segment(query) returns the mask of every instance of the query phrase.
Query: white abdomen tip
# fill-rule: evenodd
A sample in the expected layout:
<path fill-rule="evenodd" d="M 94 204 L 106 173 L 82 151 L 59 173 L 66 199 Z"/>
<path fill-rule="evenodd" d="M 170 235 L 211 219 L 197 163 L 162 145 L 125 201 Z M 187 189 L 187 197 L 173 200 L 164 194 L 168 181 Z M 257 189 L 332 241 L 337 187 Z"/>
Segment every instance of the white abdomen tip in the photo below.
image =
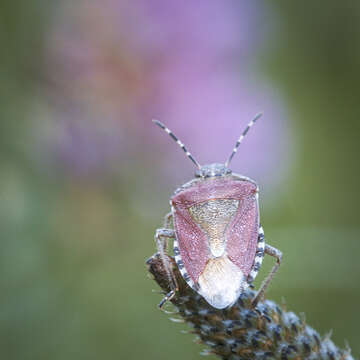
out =
<path fill-rule="evenodd" d="M 204 270 L 198 280 L 199 288 L 199 292 L 209 304 L 218 309 L 222 309 L 230 306 L 234 304 L 240 295 L 248 286 L 245 278 L 241 270 L 233 263 L 230 260 L 226 255 L 219 258 L 214 258 L 209 260 Z"/>

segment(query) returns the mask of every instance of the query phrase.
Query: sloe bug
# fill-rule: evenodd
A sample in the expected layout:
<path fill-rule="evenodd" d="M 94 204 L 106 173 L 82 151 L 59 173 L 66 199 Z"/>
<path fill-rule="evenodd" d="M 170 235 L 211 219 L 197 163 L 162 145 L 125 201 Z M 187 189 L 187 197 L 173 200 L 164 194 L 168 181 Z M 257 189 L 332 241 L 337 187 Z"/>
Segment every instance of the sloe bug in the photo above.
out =
<path fill-rule="evenodd" d="M 171 267 L 166 259 L 167 239 L 174 239 L 173 246 L 174 257 L 179 270 L 187 284 L 203 297 L 209 304 L 218 309 L 222 309 L 233 305 L 244 290 L 251 286 L 261 266 L 265 253 L 274 257 L 277 261 L 261 286 L 253 302 L 254 307 L 263 296 L 270 282 L 280 266 L 282 254 L 279 250 L 265 243 L 263 229 L 260 224 L 258 197 L 259 188 L 255 181 L 247 177 L 232 173 L 228 166 L 248 131 L 260 117 L 261 112 L 248 124 L 238 140 L 228 160 L 223 164 L 215 163 L 201 166 L 185 147 L 183 143 L 164 125 L 157 120 L 153 120 L 155 124 L 164 130 L 181 147 L 188 157 L 198 168 L 194 179 L 186 183 L 177 189 L 170 200 L 171 212 L 165 216 L 164 228 L 157 229 L 155 237 L 159 253 L 169 278 L 171 289 L 158 306 L 160 307 L 174 296 L 178 286 Z M 173 228 L 169 227 L 172 220 Z"/>

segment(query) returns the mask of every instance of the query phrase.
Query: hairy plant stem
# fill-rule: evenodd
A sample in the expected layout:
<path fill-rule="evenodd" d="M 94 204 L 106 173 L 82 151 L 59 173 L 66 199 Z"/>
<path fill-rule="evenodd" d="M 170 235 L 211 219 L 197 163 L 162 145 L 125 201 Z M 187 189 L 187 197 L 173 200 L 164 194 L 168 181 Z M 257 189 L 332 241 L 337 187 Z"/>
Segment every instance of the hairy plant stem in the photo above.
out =
<path fill-rule="evenodd" d="M 192 327 L 192 331 L 198 338 L 199 342 L 206 345 L 207 349 L 202 352 L 203 355 L 214 354 L 223 359 L 235 360 L 240 359 L 279 359 L 283 360 L 300 359 L 348 360 L 353 359 L 349 349 L 341 350 L 330 340 L 330 335 L 321 338 L 317 331 L 306 324 L 304 318 L 300 318 L 292 312 L 288 312 L 284 308 L 269 300 L 262 301 L 253 309 L 252 302 L 256 292 L 249 290 L 241 295 L 236 303 L 230 308 L 219 310 L 212 307 L 199 295 L 188 286 L 180 274 L 172 257 L 168 257 L 170 265 L 172 264 L 179 288 L 174 297 L 170 300 L 186 323 Z M 165 294 L 170 291 L 170 282 L 161 260 L 157 254 L 147 261 L 149 271 Z"/>

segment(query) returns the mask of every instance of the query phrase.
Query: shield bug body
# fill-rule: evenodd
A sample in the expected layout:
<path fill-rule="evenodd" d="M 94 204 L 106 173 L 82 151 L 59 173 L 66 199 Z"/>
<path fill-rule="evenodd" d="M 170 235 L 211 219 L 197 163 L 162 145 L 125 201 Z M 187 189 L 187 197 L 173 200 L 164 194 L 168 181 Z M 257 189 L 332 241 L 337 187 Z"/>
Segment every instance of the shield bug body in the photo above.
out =
<path fill-rule="evenodd" d="M 259 221 L 258 187 L 256 182 L 244 176 L 232 173 L 228 166 L 244 137 L 250 128 L 262 114 L 258 114 L 249 124 L 238 140 L 229 158 L 225 164 L 213 164 L 201 166 L 172 132 L 159 121 L 153 120 L 156 124 L 168 133 L 179 145 L 190 159 L 198 168 L 194 179 L 186 183 L 176 190 L 170 201 L 171 211 L 166 217 L 164 227 L 156 231 L 155 238 L 159 252 L 167 272 L 172 289 L 160 303 L 160 307 L 175 295 L 177 284 L 170 265 L 165 255 L 167 248 L 167 239 L 172 238 L 174 242 L 173 250 L 176 263 L 185 281 L 211 305 L 216 308 L 221 309 L 228 307 L 235 303 L 241 293 L 251 286 L 260 268 L 265 253 L 275 257 L 277 261 L 272 270 L 263 283 L 254 300 L 254 306 L 264 294 L 267 287 L 279 267 L 282 255 L 280 251 L 266 244 L 264 240 L 264 233 Z M 173 228 L 169 227 L 172 219 Z"/>

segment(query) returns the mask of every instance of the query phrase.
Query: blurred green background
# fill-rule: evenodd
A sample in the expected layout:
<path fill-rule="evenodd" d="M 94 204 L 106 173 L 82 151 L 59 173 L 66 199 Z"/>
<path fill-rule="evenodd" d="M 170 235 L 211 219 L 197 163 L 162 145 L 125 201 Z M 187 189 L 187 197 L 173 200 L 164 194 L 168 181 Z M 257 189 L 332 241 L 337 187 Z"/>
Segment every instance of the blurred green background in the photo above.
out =
<path fill-rule="evenodd" d="M 215 56 L 232 35 L 229 53 L 217 63 L 217 69 L 232 68 L 231 78 L 242 78 L 251 70 L 254 89 L 261 80 L 281 99 L 277 105 L 284 121 L 270 135 L 283 146 L 278 158 L 271 159 L 271 150 L 254 154 L 245 144 L 242 156 L 250 161 L 248 176 L 255 177 L 263 157 L 269 158 L 270 170 L 259 174 L 263 191 L 261 210 L 267 241 L 284 252 L 284 262 L 267 295 L 279 303 L 284 296 L 289 310 L 306 313 L 307 322 L 323 334 L 333 329 L 333 340 L 342 348 L 348 340 L 355 357 L 359 356 L 360 248 L 359 217 L 360 49 L 360 3 L 356 1 L 254 2 L 249 11 L 249 2 L 209 2 L 217 20 L 230 14 L 234 25 L 245 23 L 259 35 L 253 37 L 247 29 L 217 31 L 218 38 L 211 32 L 208 44 L 201 49 L 198 58 L 169 56 L 175 44 L 167 39 L 164 27 L 179 21 L 175 39 L 184 41 L 176 54 L 197 49 L 196 35 L 214 24 L 203 7 L 199 11 L 202 15 L 183 23 L 193 13 L 190 5 L 181 18 L 162 1 L 139 1 L 135 7 L 126 1 L 107 1 L 106 5 L 87 2 L 57 2 L 35 0 L 27 2 L 3 1 L 0 7 L 1 64 L 0 71 L 0 222 L 1 226 L 0 277 L 0 353 L 2 359 L 169 359 L 198 359 L 201 348 L 189 334 L 180 333 L 186 326 L 172 323 L 156 308 L 161 296 L 153 292 L 158 287 L 148 278 L 144 261 L 155 252 L 153 234 L 168 209 L 168 199 L 174 189 L 193 175 L 192 165 L 165 135 L 153 129 L 150 120 L 154 111 L 172 105 L 177 96 L 176 85 L 170 102 L 167 96 L 171 88 L 162 84 L 185 63 L 190 67 L 200 59 Z M 187 128 L 169 118 L 169 125 L 205 155 L 209 146 L 194 122 Z M 242 118 L 237 128 L 224 128 L 229 138 L 223 139 L 229 152 L 237 135 L 251 117 Z M 212 130 L 222 126 L 219 118 L 210 118 L 198 125 Z M 267 258 L 256 282 L 261 282 L 273 261 Z M 261 130 L 260 122 L 247 141 L 255 145 Z M 167 21 L 157 30 L 158 14 L 162 14 Z M 151 38 L 135 35 L 139 29 L 151 34 Z M 278 121 L 270 116 L 266 121 L 269 128 Z M 161 76 L 163 67 L 168 70 L 167 78 Z M 246 101 L 240 97 L 238 102 L 244 107 Z M 235 168 L 241 169 L 241 159 Z"/>

